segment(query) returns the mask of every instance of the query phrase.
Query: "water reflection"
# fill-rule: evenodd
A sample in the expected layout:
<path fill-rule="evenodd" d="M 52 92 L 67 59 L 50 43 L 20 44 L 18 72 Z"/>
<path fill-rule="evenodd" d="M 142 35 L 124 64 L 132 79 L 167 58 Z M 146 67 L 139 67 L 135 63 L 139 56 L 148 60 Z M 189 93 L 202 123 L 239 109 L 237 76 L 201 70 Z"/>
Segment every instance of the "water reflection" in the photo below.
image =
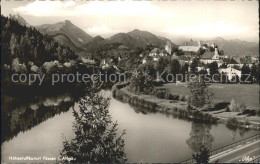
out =
<path fill-rule="evenodd" d="M 231 130 L 227 128 L 223 124 L 213 125 L 194 123 L 181 119 L 174 119 L 175 115 L 163 113 L 154 113 L 149 110 L 134 108 L 127 103 L 123 103 L 112 98 L 109 107 L 109 111 L 113 122 L 118 121 L 118 128 L 121 132 L 125 129 L 127 134 L 123 137 L 125 141 L 125 152 L 129 163 L 145 162 L 152 163 L 156 163 L 179 162 L 191 158 L 192 151 L 187 142 L 191 144 L 195 151 L 198 140 L 202 144 L 211 145 L 212 150 L 234 143 L 242 139 L 239 133 L 236 134 L 236 138 L 232 140 Z M 2 113 L 2 118 L 7 118 L 4 123 L 2 121 L 2 133 L 6 136 L 4 140 L 9 142 L 4 142 L 2 146 L 2 160 L 5 162 L 15 162 L 9 160 L 9 156 L 15 155 L 20 156 L 25 156 L 29 155 L 34 156 L 44 156 L 58 157 L 63 145 L 61 134 L 64 134 L 69 140 L 76 137 L 73 132 L 73 127 L 72 123 L 74 119 L 72 108 L 68 111 L 69 106 L 80 97 L 80 90 L 48 96 L 38 96 L 24 97 L 6 96 L 3 103 L 5 116 Z M 260 133 L 251 129 L 242 137 L 246 138 Z M 106 91 L 103 96 L 110 97 L 112 91 Z M 23 133 L 14 138 L 20 131 L 28 131 Z M 78 107 L 78 103 L 75 103 L 74 107 Z M 211 137 L 214 140 L 211 142 Z M 11 122 L 11 116 L 13 121 Z"/>
<path fill-rule="evenodd" d="M 212 147 L 212 142 L 213 144 L 214 139 L 213 135 L 210 133 L 211 127 L 211 125 L 209 124 L 205 124 L 194 122 L 192 124 L 191 131 L 189 135 L 190 136 L 186 141 L 187 145 L 188 145 L 192 152 L 193 159 L 195 159 L 197 163 L 208 163 L 210 155 L 210 151 Z"/>
<path fill-rule="evenodd" d="M 233 139 L 234 141 L 235 138 L 241 136 L 239 137 L 244 138 L 245 134 L 249 131 L 249 129 L 244 127 L 239 127 L 238 125 L 234 126 L 228 124 L 227 123 L 226 128 L 229 129 Z M 239 136 L 236 135 L 239 134 Z"/>
<path fill-rule="evenodd" d="M 187 144 L 194 154 L 195 153 L 200 151 L 201 147 L 205 147 L 209 149 L 209 151 L 212 147 L 212 144 L 214 140 L 214 138 L 212 134 L 210 133 L 211 127 L 211 125 L 209 124 L 205 124 L 193 122 L 191 127 L 191 131 L 189 135 L 190 137 L 186 141 Z"/>
<path fill-rule="evenodd" d="M 1 133 L 4 134 L 1 139 L 1 145 L 5 141 L 9 140 L 16 136 L 20 132 L 24 132 L 31 129 L 31 128 L 52 117 L 59 113 L 68 111 L 70 107 L 74 105 L 74 103 L 78 100 L 80 96 L 84 95 L 83 90 L 79 91 L 78 89 L 76 92 L 67 92 L 61 93 L 47 97 L 45 96 L 29 96 L 27 95 L 23 97 L 11 95 L 3 94 L 1 98 L 2 102 L 2 109 L 1 122 L 2 124 L 1 129 Z"/>

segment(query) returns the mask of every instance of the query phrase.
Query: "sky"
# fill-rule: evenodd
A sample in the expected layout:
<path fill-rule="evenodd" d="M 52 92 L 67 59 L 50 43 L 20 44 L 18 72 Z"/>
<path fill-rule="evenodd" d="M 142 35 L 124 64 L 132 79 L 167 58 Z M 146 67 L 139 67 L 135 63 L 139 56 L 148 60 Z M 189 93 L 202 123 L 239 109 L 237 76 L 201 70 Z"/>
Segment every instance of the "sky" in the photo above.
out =
<path fill-rule="evenodd" d="M 128 32 L 137 29 L 154 33 L 154 34 L 166 37 L 170 39 L 183 37 L 188 38 L 195 38 L 206 39 L 220 37 L 227 39 L 237 39 L 256 42 L 259 42 L 258 33 L 259 35 L 258 1 L 255 0 L 251 1 L 198 1 L 194 0 L 188 1 L 161 1 L 157 0 L 149 1 L 134 1 L 130 0 L 112 1 L 70 1 L 66 0 L 62 1 L 13 1 L 1 0 L 2 14 L 6 15 L 19 13 L 28 23 L 34 26 L 44 24 L 50 24 L 66 20 L 70 20 L 74 24 L 82 29 L 93 37 L 99 35 L 106 38 L 120 32 Z"/>

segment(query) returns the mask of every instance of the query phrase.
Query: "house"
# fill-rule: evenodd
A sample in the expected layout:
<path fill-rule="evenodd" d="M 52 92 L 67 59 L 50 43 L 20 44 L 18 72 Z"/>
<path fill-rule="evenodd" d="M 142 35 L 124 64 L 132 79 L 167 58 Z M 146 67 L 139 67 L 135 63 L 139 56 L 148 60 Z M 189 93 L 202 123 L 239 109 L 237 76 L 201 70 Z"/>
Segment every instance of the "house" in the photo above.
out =
<path fill-rule="evenodd" d="M 142 59 L 142 64 L 143 64 L 147 63 L 148 59 L 147 57 L 146 57 Z"/>
<path fill-rule="evenodd" d="M 81 58 L 83 63 L 91 65 L 93 65 L 97 64 L 97 63 L 96 59 L 95 59 Z"/>
<path fill-rule="evenodd" d="M 211 47 L 215 49 L 217 47 L 215 43 L 211 42 L 209 42 L 205 44 L 209 47 Z"/>
<path fill-rule="evenodd" d="M 197 54 L 198 54 L 201 48 L 201 44 L 199 40 L 199 42 L 195 42 L 191 40 L 190 42 L 185 42 L 183 46 L 179 46 L 179 48 L 177 48 L 185 53 L 183 54 L 187 54 L 185 55 L 189 54 L 193 55 L 194 53 Z"/>
<path fill-rule="evenodd" d="M 230 80 L 235 76 L 237 75 L 240 79 L 241 77 L 241 71 L 233 68 L 232 67 L 228 67 L 226 68 L 220 68 L 219 71 L 220 73 L 224 73 L 228 76 L 228 80 Z"/>
<path fill-rule="evenodd" d="M 159 53 L 160 58 L 161 57 L 166 56 L 168 56 L 168 52 L 165 50 L 161 50 Z"/>
<path fill-rule="evenodd" d="M 153 59 L 153 61 L 158 61 L 160 57 L 168 56 L 168 54 L 166 50 L 160 50 L 159 48 L 155 48 L 149 53 L 149 57 L 152 57 Z"/>
<path fill-rule="evenodd" d="M 188 64 L 192 62 L 190 57 L 183 55 L 178 57 L 178 61 L 181 63 L 188 63 Z"/>
<path fill-rule="evenodd" d="M 259 61 L 259 56 L 252 56 L 252 62 L 254 63 L 258 63 Z"/>
<path fill-rule="evenodd" d="M 218 63 L 220 59 L 220 56 L 219 56 L 217 48 L 216 47 L 214 52 L 209 51 L 203 52 L 205 53 L 201 56 L 200 61 L 201 63 L 208 64 L 215 62 L 216 62 Z"/>
<path fill-rule="evenodd" d="M 157 57 L 159 55 L 160 51 L 160 49 L 158 48 L 154 48 L 149 54 L 150 57 Z"/>
<path fill-rule="evenodd" d="M 227 67 L 231 67 L 238 66 L 238 62 L 233 58 L 227 58 L 222 60 L 226 61 L 225 62 L 227 66 Z"/>
<path fill-rule="evenodd" d="M 239 63 L 237 64 L 240 68 L 245 64 L 249 66 L 250 68 L 252 66 L 253 62 L 251 56 L 245 56 L 241 58 L 237 57 L 233 59 L 237 61 L 235 62 Z"/>
<path fill-rule="evenodd" d="M 199 53 L 200 49 L 200 47 L 196 46 L 179 46 L 179 48 L 178 49 L 183 51 L 185 54 L 185 52 L 188 53 L 197 53 L 195 54 Z"/>
<path fill-rule="evenodd" d="M 206 69 L 205 65 L 199 62 L 197 68 L 198 71 L 206 70 Z"/>

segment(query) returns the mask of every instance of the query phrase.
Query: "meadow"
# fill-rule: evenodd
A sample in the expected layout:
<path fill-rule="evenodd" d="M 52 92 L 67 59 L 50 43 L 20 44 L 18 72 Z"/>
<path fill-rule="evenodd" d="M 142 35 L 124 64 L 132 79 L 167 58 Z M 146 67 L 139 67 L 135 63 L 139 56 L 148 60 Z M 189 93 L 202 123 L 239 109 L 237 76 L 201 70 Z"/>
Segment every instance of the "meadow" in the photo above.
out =
<path fill-rule="evenodd" d="M 214 101 L 215 103 L 224 102 L 230 102 L 233 98 L 237 101 L 241 103 L 245 103 L 246 106 L 251 109 L 259 109 L 259 86 L 257 85 L 236 84 L 235 84 L 208 84 L 208 87 L 212 90 L 215 95 L 214 96 Z M 188 89 L 185 84 L 180 84 L 176 85 L 175 83 L 168 83 L 161 86 L 157 88 L 166 88 L 171 94 L 176 95 L 189 95 L 190 93 Z"/>

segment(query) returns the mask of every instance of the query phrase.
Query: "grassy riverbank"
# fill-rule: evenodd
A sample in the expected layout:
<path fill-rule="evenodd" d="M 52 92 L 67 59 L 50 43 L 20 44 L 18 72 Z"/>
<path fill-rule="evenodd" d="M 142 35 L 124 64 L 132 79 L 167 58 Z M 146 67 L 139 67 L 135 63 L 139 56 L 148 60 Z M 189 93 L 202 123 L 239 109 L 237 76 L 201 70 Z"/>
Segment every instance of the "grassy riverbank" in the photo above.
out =
<path fill-rule="evenodd" d="M 221 122 L 225 122 L 230 118 L 236 118 L 239 122 L 244 122 L 248 121 L 255 128 L 259 128 L 260 126 L 260 117 L 258 116 L 241 115 L 239 112 L 227 112 L 225 108 L 224 106 L 227 105 L 226 106 L 230 103 L 231 99 L 234 98 L 239 102 L 241 103 L 245 103 L 246 107 L 247 107 L 254 110 L 260 110 L 259 107 L 259 86 L 257 85 L 253 85 L 231 84 L 210 84 L 209 86 L 212 90 L 215 95 L 214 102 L 216 104 L 220 106 L 211 111 L 203 111 L 213 116 L 214 117 L 219 118 Z M 165 88 L 170 94 L 177 95 L 190 95 L 190 93 L 188 89 L 185 84 L 176 85 L 175 83 L 169 83 L 155 88 Z M 221 105 L 220 104 L 225 104 L 223 106 Z"/>
<path fill-rule="evenodd" d="M 178 118 L 190 120 L 194 120 L 207 123 L 216 123 L 217 119 L 211 116 L 210 114 L 198 111 L 199 110 L 192 110 L 188 107 L 188 103 L 185 101 L 172 100 L 162 99 L 156 97 L 152 95 L 145 95 L 147 94 L 129 92 L 125 84 L 121 85 L 115 85 L 112 90 L 113 96 L 117 99 L 121 101 L 126 102 L 135 107 L 140 108 L 140 110 L 144 110 L 144 109 L 149 112 L 159 112 L 164 114 L 171 115 Z"/>
<path fill-rule="evenodd" d="M 201 112 L 202 111 L 192 110 L 188 109 L 188 103 L 185 101 L 171 100 L 158 98 L 153 95 L 148 95 L 141 93 L 134 93 L 127 90 L 127 83 L 123 85 L 115 85 L 113 88 L 113 96 L 121 101 L 126 102 L 132 105 L 137 106 L 140 108 L 149 108 L 149 112 L 158 112 L 170 114 L 174 114 L 177 117 L 185 118 L 190 119 L 196 119 L 206 121 L 208 120 L 214 122 L 218 120 L 222 123 L 226 123 L 228 119 L 232 118 L 236 118 L 240 122 L 239 126 L 248 128 L 259 129 L 260 123 L 260 116 L 254 116 L 238 115 L 238 112 L 226 112 L 225 109 L 209 111 L 205 111 Z M 172 94 L 177 95 L 181 95 L 185 96 L 185 91 L 188 91 L 184 85 L 166 84 L 165 86 L 169 87 L 172 86 L 170 92 Z M 243 124 L 249 121 L 250 125 Z M 217 101 L 220 102 L 220 96 Z M 217 88 L 217 85 L 212 87 Z"/>
<path fill-rule="evenodd" d="M 257 85 L 234 84 L 220 84 L 216 83 L 218 84 L 210 84 L 209 87 L 213 92 L 215 95 L 214 101 L 217 102 L 227 102 L 229 103 L 234 97 L 237 101 L 245 103 L 248 108 L 253 109 L 258 109 L 259 111 L 259 86 Z M 156 88 L 166 88 L 171 94 L 176 95 L 190 95 L 190 93 L 188 89 L 185 84 L 176 85 L 175 83 L 168 83 Z"/>

